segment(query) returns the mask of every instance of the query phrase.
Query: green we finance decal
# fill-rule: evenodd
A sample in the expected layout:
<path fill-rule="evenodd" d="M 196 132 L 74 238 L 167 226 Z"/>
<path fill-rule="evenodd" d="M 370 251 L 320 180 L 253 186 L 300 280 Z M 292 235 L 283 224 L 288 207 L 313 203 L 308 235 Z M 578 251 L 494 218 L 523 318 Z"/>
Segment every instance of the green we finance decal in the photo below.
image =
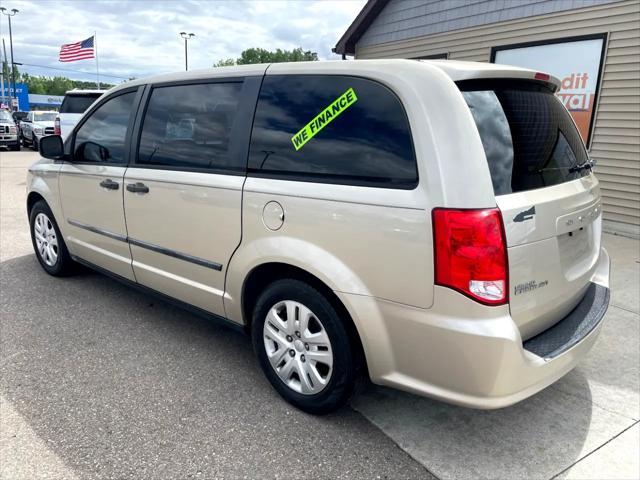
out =
<path fill-rule="evenodd" d="M 317 134 L 328 124 L 336 118 L 349 107 L 357 101 L 357 97 L 353 89 L 350 88 L 335 100 L 319 114 L 315 117 L 306 125 L 295 134 L 291 139 L 295 149 L 298 150 L 304 146 L 307 142 Z"/>

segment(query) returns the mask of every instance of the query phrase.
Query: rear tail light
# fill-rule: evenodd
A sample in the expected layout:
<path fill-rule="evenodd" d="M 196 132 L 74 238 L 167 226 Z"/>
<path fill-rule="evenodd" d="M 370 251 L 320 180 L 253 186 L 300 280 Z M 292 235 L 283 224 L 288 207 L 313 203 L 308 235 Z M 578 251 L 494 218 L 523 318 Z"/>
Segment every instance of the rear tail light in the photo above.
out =
<path fill-rule="evenodd" d="M 499 209 L 464 210 L 436 208 L 432 211 L 435 249 L 435 284 L 454 289 L 481 303 L 489 305 L 501 305 L 507 303 L 508 299 L 507 252 L 502 218 Z"/>
<path fill-rule="evenodd" d="M 58 118 L 57 116 L 54 122 L 54 135 L 61 135 L 60 120 L 59 116 Z"/>

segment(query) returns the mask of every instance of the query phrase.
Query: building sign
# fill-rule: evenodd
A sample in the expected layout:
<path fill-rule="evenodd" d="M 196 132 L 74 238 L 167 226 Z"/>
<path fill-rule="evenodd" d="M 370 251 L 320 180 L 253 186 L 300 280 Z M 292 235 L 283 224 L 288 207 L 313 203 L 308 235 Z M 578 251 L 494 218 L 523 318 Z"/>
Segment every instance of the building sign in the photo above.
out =
<path fill-rule="evenodd" d="M 532 44 L 524 44 L 496 47 L 492 51 L 492 62 L 526 68 L 548 73 L 561 80 L 561 88 L 556 94 L 570 112 L 586 145 L 589 145 L 591 131 L 594 119 L 595 105 L 600 81 L 606 34 L 578 38 L 554 40 Z"/>
<path fill-rule="evenodd" d="M 15 90 L 15 96 L 17 100 L 17 106 L 15 105 L 13 107 L 23 111 L 29 111 L 28 89 L 28 85 L 21 83 L 17 83 Z M 9 86 L 6 78 L 5 77 L 4 90 L 0 94 L 3 100 L 3 103 L 9 103 L 10 98 L 14 97 L 13 86 Z M 11 102 L 13 104 L 15 103 L 12 99 Z"/>
<path fill-rule="evenodd" d="M 31 106 L 46 107 L 60 107 L 65 96 L 50 95 L 36 94 L 29 94 L 29 103 Z"/>

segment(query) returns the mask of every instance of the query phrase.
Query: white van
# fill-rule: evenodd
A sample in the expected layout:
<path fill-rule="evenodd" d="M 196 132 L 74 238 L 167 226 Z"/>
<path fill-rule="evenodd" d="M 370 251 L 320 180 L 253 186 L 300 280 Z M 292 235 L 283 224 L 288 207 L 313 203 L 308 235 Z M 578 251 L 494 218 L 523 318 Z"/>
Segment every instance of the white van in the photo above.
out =
<path fill-rule="evenodd" d="M 609 300 L 609 258 L 601 243 L 601 190 L 574 122 L 555 94 L 559 80 L 542 73 L 497 65 L 448 61 L 372 60 L 240 66 L 168 75 L 133 81 L 110 90 L 89 109 L 63 144 L 58 136 L 42 138 L 42 159 L 30 168 L 28 206 L 33 244 L 42 267 L 52 275 L 69 274 L 77 262 L 249 333 L 262 368 L 275 389 L 291 403 L 313 414 L 333 411 L 349 399 L 358 378 L 470 407 L 493 408 L 508 406 L 538 392 L 568 372 L 594 346 Z"/>

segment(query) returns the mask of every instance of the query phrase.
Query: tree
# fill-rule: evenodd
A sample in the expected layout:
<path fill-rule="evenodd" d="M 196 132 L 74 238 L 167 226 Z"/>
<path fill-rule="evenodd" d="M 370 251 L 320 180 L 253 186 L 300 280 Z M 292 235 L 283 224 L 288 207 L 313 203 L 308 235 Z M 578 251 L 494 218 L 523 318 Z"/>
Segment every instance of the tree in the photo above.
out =
<path fill-rule="evenodd" d="M 29 89 L 29 93 L 34 94 L 59 95 L 64 95 L 67 91 L 75 88 L 84 89 L 96 89 L 96 82 L 72 80 L 68 78 L 59 76 L 54 77 L 34 76 L 24 73 L 16 81 L 27 84 Z M 111 88 L 113 85 L 101 83 L 101 88 Z"/>
<path fill-rule="evenodd" d="M 9 63 L 6 59 L 2 63 L 2 72 L 4 79 L 5 83 L 6 83 L 11 80 L 12 76 L 11 75 L 11 68 Z M 19 84 L 20 78 L 20 74 L 19 70 L 17 66 L 14 66 L 15 70 L 16 78 L 16 82 L 18 82 Z"/>
<path fill-rule="evenodd" d="M 276 49 L 275 51 L 270 51 L 260 48 L 250 48 L 242 51 L 240 57 L 234 60 L 229 58 L 218 61 L 214 66 L 215 67 L 236 65 L 263 63 L 297 62 L 302 61 L 317 61 L 318 57 L 317 52 L 305 51 L 300 47 L 289 51 L 289 50 Z"/>
<path fill-rule="evenodd" d="M 230 58 L 226 59 L 222 59 L 213 65 L 215 67 L 220 67 L 231 66 L 236 65 L 236 60 L 232 59 L 233 58 Z"/>

